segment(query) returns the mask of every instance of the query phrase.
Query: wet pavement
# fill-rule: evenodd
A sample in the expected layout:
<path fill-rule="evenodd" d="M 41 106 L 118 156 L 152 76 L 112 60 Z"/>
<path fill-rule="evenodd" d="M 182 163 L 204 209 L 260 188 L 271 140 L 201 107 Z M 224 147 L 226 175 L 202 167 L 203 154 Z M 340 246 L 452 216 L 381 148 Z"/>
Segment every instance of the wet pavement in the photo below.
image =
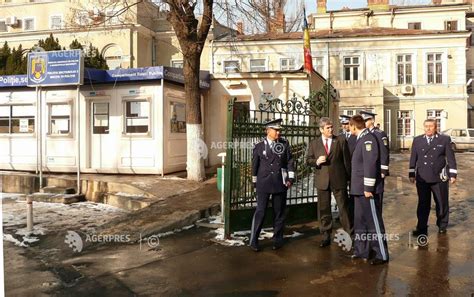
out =
<path fill-rule="evenodd" d="M 215 230 L 195 227 L 150 241 L 146 239 L 140 243 L 119 243 L 93 246 L 79 253 L 74 252 L 64 243 L 65 229 L 51 233 L 29 248 L 18 247 L 9 242 L 5 242 L 5 271 L 7 296 L 227 296 L 259 297 L 272 296 L 470 296 L 474 293 L 474 230 L 474 186 L 471 176 L 474 169 L 474 153 L 457 154 L 459 176 L 458 183 L 450 187 L 450 223 L 447 234 L 439 235 L 435 224 L 434 205 L 431 213 L 428 243 L 425 247 L 418 246 L 415 239 L 408 234 L 416 224 L 416 207 L 417 199 L 415 185 L 408 183 L 408 154 L 393 155 L 391 163 L 391 175 L 388 179 L 384 201 L 384 221 L 389 239 L 390 262 L 386 265 L 374 266 L 358 261 L 352 261 L 334 242 L 330 247 L 322 249 L 318 247 L 320 239 L 317 223 L 288 227 L 286 234 L 302 234 L 287 239 L 286 245 L 280 250 L 272 251 L 270 239 L 262 241 L 263 252 L 255 253 L 245 246 L 228 246 L 220 243 Z M 29 289 L 24 286 L 24 278 L 28 279 Z"/>

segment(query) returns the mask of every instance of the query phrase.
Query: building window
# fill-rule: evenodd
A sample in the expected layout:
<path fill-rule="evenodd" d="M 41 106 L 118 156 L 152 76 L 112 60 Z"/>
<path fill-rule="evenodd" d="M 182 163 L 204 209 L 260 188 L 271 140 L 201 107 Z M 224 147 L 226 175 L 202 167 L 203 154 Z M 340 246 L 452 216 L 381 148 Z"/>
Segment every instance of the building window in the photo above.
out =
<path fill-rule="evenodd" d="M 93 134 L 109 134 L 109 103 L 105 102 L 94 102 L 93 105 L 93 118 L 92 116 L 93 122 L 92 124 L 93 128 Z"/>
<path fill-rule="evenodd" d="M 280 70 L 284 71 L 287 70 L 294 70 L 295 68 L 295 59 L 291 58 L 283 58 L 281 59 L 280 60 Z"/>
<path fill-rule="evenodd" d="M 264 59 L 250 59 L 250 72 L 259 72 L 266 71 L 266 60 Z"/>
<path fill-rule="evenodd" d="M 434 119 L 436 120 L 437 126 L 438 131 L 442 131 L 445 129 L 442 126 L 443 121 L 442 120 L 442 111 L 444 110 L 427 110 L 427 118 Z"/>
<path fill-rule="evenodd" d="M 455 21 L 445 21 L 445 30 L 448 31 L 455 31 L 459 30 L 457 28 L 457 23 L 459 22 Z"/>
<path fill-rule="evenodd" d="M 7 32 L 7 28 L 5 20 L 0 20 L 0 32 Z"/>
<path fill-rule="evenodd" d="M 408 54 L 404 54 L 402 55 L 397 55 L 397 73 L 398 81 L 397 81 L 399 85 L 407 84 L 411 84 L 412 82 L 412 55 Z"/>
<path fill-rule="evenodd" d="M 322 75 L 323 75 L 323 57 L 314 57 L 312 63 L 313 61 L 313 67 L 315 71 Z"/>
<path fill-rule="evenodd" d="M 359 57 L 344 57 L 344 80 L 354 80 L 354 81 L 359 79 Z"/>
<path fill-rule="evenodd" d="M 76 13 L 75 19 L 77 24 L 81 26 L 84 26 L 89 24 L 90 20 L 89 15 L 87 11 L 80 11 Z"/>
<path fill-rule="evenodd" d="M 171 114 L 170 123 L 170 132 L 173 133 L 186 133 L 186 106 L 184 103 L 174 102 L 170 102 L 170 116 Z"/>
<path fill-rule="evenodd" d="M 110 25 L 115 25 L 123 23 L 123 19 L 121 18 L 122 14 L 120 11 L 116 10 L 107 10 L 105 14 L 106 18 L 106 23 Z"/>
<path fill-rule="evenodd" d="M 226 60 L 228 61 L 224 61 L 223 66 L 224 64 L 224 73 L 235 73 L 240 72 L 240 64 L 238 60 Z"/>
<path fill-rule="evenodd" d="M 172 60 L 171 63 L 171 67 L 179 68 L 183 68 L 184 67 L 184 63 L 183 60 Z"/>
<path fill-rule="evenodd" d="M 57 29 L 61 29 L 62 27 L 62 16 L 58 15 L 59 16 L 50 16 L 50 29 L 54 30 Z"/>
<path fill-rule="evenodd" d="M 71 105 L 66 103 L 62 104 L 49 104 L 49 112 L 50 116 L 49 123 L 50 123 L 49 130 L 50 135 L 65 135 L 71 133 Z"/>
<path fill-rule="evenodd" d="M 421 22 L 412 22 L 408 23 L 408 29 L 422 30 L 421 29 Z"/>
<path fill-rule="evenodd" d="M 360 111 L 368 111 L 373 113 L 374 111 L 374 109 L 372 108 L 354 108 L 352 109 L 346 109 L 342 110 L 342 114 L 350 116 L 353 116 L 359 114 Z"/>
<path fill-rule="evenodd" d="M 412 130 L 412 111 L 410 110 L 399 110 L 398 112 L 397 127 L 397 136 L 411 136 L 413 135 Z"/>
<path fill-rule="evenodd" d="M 32 105 L 12 105 L 8 106 L 0 106 L 0 133 L 7 134 L 19 133 L 28 134 L 34 133 L 35 125 L 35 107 Z"/>
<path fill-rule="evenodd" d="M 23 31 L 30 31 L 35 30 L 35 22 L 34 18 L 24 18 L 23 21 Z"/>
<path fill-rule="evenodd" d="M 126 111 L 125 112 L 126 115 L 125 120 L 125 129 L 126 133 L 147 133 L 149 130 L 149 117 L 150 113 L 149 102 L 145 100 L 141 100 L 139 101 L 125 101 L 125 107 Z"/>
<path fill-rule="evenodd" d="M 430 53 L 432 54 L 427 54 L 427 75 L 428 83 L 442 83 L 442 54 L 440 53 Z"/>

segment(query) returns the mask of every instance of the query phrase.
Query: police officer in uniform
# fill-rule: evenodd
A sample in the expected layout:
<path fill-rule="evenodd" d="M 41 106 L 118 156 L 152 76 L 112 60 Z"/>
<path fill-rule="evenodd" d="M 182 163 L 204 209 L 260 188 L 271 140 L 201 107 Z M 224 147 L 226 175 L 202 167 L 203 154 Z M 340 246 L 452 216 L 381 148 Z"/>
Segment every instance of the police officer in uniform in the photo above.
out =
<path fill-rule="evenodd" d="M 343 134 L 345 137 L 348 144 L 349 150 L 351 157 L 355 148 L 356 140 L 356 136 L 352 135 L 349 128 L 349 121 L 351 117 L 352 116 L 344 115 L 340 115 L 340 121 L 342 129 L 341 134 Z"/>
<path fill-rule="evenodd" d="M 375 118 L 376 114 L 366 111 L 360 111 L 360 115 L 362 116 L 365 121 L 366 128 L 376 137 L 378 143 L 380 155 L 381 176 L 382 180 L 382 189 L 384 189 L 384 183 L 385 177 L 389 175 L 389 159 L 390 155 L 389 150 L 389 143 L 387 135 L 384 131 L 379 129 L 380 128 L 375 127 Z M 382 211 L 383 203 L 383 190 L 380 194 L 381 203 L 380 206 Z"/>
<path fill-rule="evenodd" d="M 253 182 L 256 188 L 257 198 L 257 207 L 253 216 L 251 232 L 250 245 L 251 249 L 255 251 L 259 251 L 258 238 L 262 229 L 266 210 L 268 202 L 271 196 L 273 211 L 273 229 L 274 233 L 273 240 L 273 250 L 283 247 L 283 237 L 287 191 L 294 181 L 293 159 L 288 141 L 280 137 L 281 123 L 282 119 L 277 119 L 266 123 L 266 138 L 256 144 L 253 150 L 252 167 L 252 176 Z"/>
<path fill-rule="evenodd" d="M 380 205 L 382 201 L 380 195 L 383 191 L 380 162 L 380 154 L 376 137 L 365 126 L 364 119 L 359 114 L 350 119 L 350 127 L 352 134 L 357 137 L 356 146 L 352 158 L 351 187 L 350 194 L 354 196 L 355 209 L 354 228 L 355 234 L 353 259 L 360 258 L 366 260 L 373 255 L 375 255 L 370 263 L 376 265 L 386 263 L 389 259 L 388 250 L 383 219 Z"/>
<path fill-rule="evenodd" d="M 449 192 L 448 181 L 453 184 L 456 180 L 457 176 L 457 167 L 454 152 L 451 146 L 451 138 L 446 135 L 437 134 L 437 123 L 435 119 L 426 119 L 424 123 L 425 134 L 415 137 L 412 146 L 411 156 L 409 166 L 409 178 L 412 183 L 416 183 L 418 198 L 417 215 L 418 221 L 417 226 L 413 233 L 414 236 L 427 235 L 428 225 L 427 226 L 431 205 L 431 194 L 433 193 L 436 208 L 437 224 L 440 234 L 446 233 L 446 229 L 448 225 L 449 213 L 449 205 L 448 200 Z"/>

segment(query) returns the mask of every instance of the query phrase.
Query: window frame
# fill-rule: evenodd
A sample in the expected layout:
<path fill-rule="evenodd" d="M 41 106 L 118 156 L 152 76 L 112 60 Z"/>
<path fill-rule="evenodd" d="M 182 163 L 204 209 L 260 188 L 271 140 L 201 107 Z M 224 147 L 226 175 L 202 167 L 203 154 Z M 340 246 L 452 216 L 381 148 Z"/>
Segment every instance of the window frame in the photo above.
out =
<path fill-rule="evenodd" d="M 222 65 L 223 73 L 229 73 L 227 74 L 233 73 L 237 73 L 241 72 L 241 61 L 238 59 L 230 59 L 228 60 L 223 60 Z M 237 62 L 238 67 L 236 71 L 231 72 L 227 72 L 226 69 L 229 67 L 226 67 L 226 63 L 228 63 L 229 62 Z"/>
<path fill-rule="evenodd" d="M 396 133 L 397 137 L 413 137 L 414 135 L 414 111 L 412 110 L 397 110 L 397 131 Z M 410 113 L 408 117 L 402 117 L 402 112 L 406 112 Z M 402 121 L 401 123 L 402 125 L 401 130 L 402 128 L 402 133 L 400 133 L 400 121 Z M 409 126 L 409 128 L 408 126 L 409 131 L 408 135 L 407 132 L 407 122 Z"/>
<path fill-rule="evenodd" d="M 436 120 L 437 124 L 437 131 L 444 131 L 445 129 L 444 125 L 445 121 L 444 120 L 443 113 L 444 109 L 427 109 L 426 112 L 426 118 L 431 118 Z M 429 113 L 434 113 L 434 115 L 432 114 Z M 438 113 L 439 111 L 439 115 L 437 115 Z"/>
<path fill-rule="evenodd" d="M 408 22 L 407 27 L 409 29 L 417 30 L 421 30 L 422 28 L 422 22 Z M 410 28 L 410 25 L 413 25 L 413 28 Z M 419 26 L 419 28 L 415 28 L 417 27 L 418 24 Z"/>
<path fill-rule="evenodd" d="M 345 81 L 357 81 L 362 80 L 361 73 L 360 69 L 362 64 L 361 61 L 361 56 L 359 55 L 345 55 L 343 56 L 342 57 L 342 65 L 343 69 L 342 74 L 342 80 Z M 346 68 L 350 69 L 349 75 L 349 79 L 346 79 Z M 354 68 L 358 69 L 357 70 L 357 79 L 354 79 Z M 353 63 L 353 62 L 354 57 L 358 59 L 358 63 L 357 64 Z M 346 64 L 346 60 L 347 58 L 351 59 L 350 64 Z"/>
<path fill-rule="evenodd" d="M 178 68 L 184 68 L 184 60 L 182 59 L 173 59 L 175 60 L 171 60 L 171 67 Z M 182 67 L 177 67 L 173 64 L 175 63 L 181 63 L 182 65 Z"/>
<path fill-rule="evenodd" d="M 250 72 L 263 72 L 267 71 L 267 59 L 265 58 L 253 58 L 249 59 L 249 68 Z M 255 61 L 263 61 L 263 66 L 256 66 L 252 66 L 252 62 L 254 62 Z M 252 68 L 261 68 L 263 67 L 263 69 L 261 70 L 256 70 Z"/>
<path fill-rule="evenodd" d="M 426 84 L 433 85 L 444 84 L 446 79 L 445 76 L 447 73 L 446 65 L 446 61 L 445 56 L 447 55 L 443 52 L 426 52 L 425 55 L 425 68 L 426 66 L 425 80 Z M 429 65 L 433 63 L 433 82 L 430 82 L 430 78 Z M 437 64 L 441 65 L 441 80 L 439 83 L 437 80 L 438 77 Z M 433 54 L 434 60 L 430 61 L 429 60 L 429 56 Z M 440 61 L 435 58 L 437 55 L 441 55 Z"/>
<path fill-rule="evenodd" d="M 123 97 L 122 100 L 123 107 L 122 134 L 123 136 L 134 137 L 132 136 L 141 137 L 145 136 L 152 137 L 152 125 L 153 121 L 152 116 L 152 102 L 150 97 Z M 142 117 L 131 117 L 127 116 L 127 102 L 144 102 L 148 103 L 148 113 L 146 117 L 147 121 L 147 127 L 148 127 L 146 132 L 127 132 L 127 120 L 131 118 L 131 119 L 138 118 L 144 118 Z"/>
<path fill-rule="evenodd" d="M 444 23 L 444 30 L 447 31 L 451 32 L 454 31 L 458 31 L 458 24 L 459 24 L 458 20 L 445 20 Z M 455 24 L 455 28 L 454 29 L 450 28 L 448 30 L 448 23 L 453 23 Z"/>
<path fill-rule="evenodd" d="M 5 25 L 5 29 L 4 31 L 0 31 L 0 33 L 7 32 L 9 32 L 8 27 L 6 24 L 6 19 L 4 18 L 0 18 L 0 22 L 3 22 Z"/>
<path fill-rule="evenodd" d="M 36 17 L 34 16 L 29 16 L 27 17 L 23 17 L 22 20 L 22 30 L 28 32 L 37 30 L 36 29 Z M 33 29 L 27 29 L 29 30 L 25 29 L 26 22 L 24 21 L 27 20 L 32 20 L 33 22 Z"/>
<path fill-rule="evenodd" d="M 64 18 L 62 14 L 54 14 L 49 16 L 49 29 L 52 30 L 59 30 L 63 29 L 64 22 L 63 18 Z M 55 17 L 60 17 L 61 19 L 60 23 L 59 28 L 53 28 L 53 24 L 52 19 Z"/>
<path fill-rule="evenodd" d="M 410 85 L 414 84 L 414 74 L 413 76 L 414 70 L 414 65 L 413 61 L 415 56 L 411 53 L 398 53 L 400 54 L 396 54 L 395 58 L 396 70 L 396 76 L 395 80 L 397 85 Z M 406 72 L 408 63 L 411 67 L 410 82 L 407 82 L 407 76 Z M 403 65 L 403 81 L 402 83 L 400 82 L 399 65 Z M 403 57 L 403 61 L 399 62 L 397 58 L 401 56 Z M 406 61 L 406 56 L 410 56 L 411 61 L 409 62 Z"/>
<path fill-rule="evenodd" d="M 48 111 L 48 130 L 47 135 L 50 137 L 72 137 L 73 135 L 73 115 L 74 107 L 71 100 L 67 102 L 51 102 L 47 103 Z M 68 133 L 52 133 L 52 123 L 53 117 L 52 110 L 54 105 L 65 105 L 69 107 L 68 124 Z M 56 117 L 65 117 L 63 116 L 53 116 Z"/>
<path fill-rule="evenodd" d="M 2 104 L 0 107 L 8 107 L 9 109 L 8 124 L 8 132 L 6 133 L 0 133 L 0 136 L 30 136 L 35 135 L 36 131 L 36 113 L 37 113 L 35 104 Z M 18 116 L 14 117 L 13 114 L 13 107 L 17 107 L 15 106 L 28 106 L 33 107 L 34 113 L 33 111 L 32 117 L 27 117 L 25 118 L 29 120 L 28 121 L 32 120 L 33 122 L 33 131 L 31 132 L 13 132 L 13 121 L 16 119 L 21 119 L 23 118 Z"/>
<path fill-rule="evenodd" d="M 284 58 L 280 58 L 280 71 L 288 71 L 295 70 L 296 68 L 296 62 L 295 58 L 292 58 L 286 57 Z M 287 61 L 287 69 L 284 69 L 283 65 L 282 64 L 283 61 Z M 290 61 L 294 62 L 293 63 L 292 67 L 290 67 Z"/>

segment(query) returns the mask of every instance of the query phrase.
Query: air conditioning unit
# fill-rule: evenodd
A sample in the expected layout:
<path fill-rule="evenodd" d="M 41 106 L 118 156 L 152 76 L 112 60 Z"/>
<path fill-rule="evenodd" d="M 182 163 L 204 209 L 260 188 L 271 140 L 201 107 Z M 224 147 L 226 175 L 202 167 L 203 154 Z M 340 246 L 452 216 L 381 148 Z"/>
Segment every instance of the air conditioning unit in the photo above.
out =
<path fill-rule="evenodd" d="M 8 26 L 14 26 L 18 25 L 18 20 L 16 16 L 11 16 L 6 18 L 5 23 Z"/>
<path fill-rule="evenodd" d="M 401 93 L 405 95 L 413 94 L 414 93 L 414 89 L 413 85 L 405 85 L 401 87 Z"/>

